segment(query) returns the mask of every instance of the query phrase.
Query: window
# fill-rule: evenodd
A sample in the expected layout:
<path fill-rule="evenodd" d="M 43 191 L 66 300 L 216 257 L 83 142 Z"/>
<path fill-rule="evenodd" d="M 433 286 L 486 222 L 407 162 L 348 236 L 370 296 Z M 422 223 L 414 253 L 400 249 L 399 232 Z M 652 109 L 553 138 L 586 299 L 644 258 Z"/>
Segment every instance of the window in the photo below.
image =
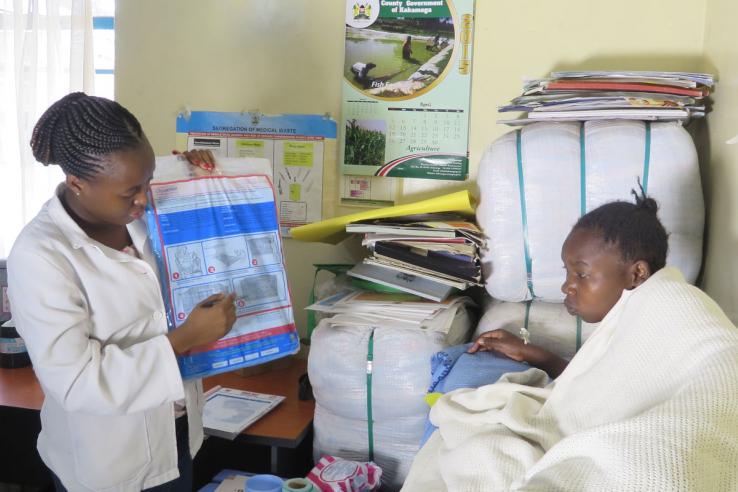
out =
<path fill-rule="evenodd" d="M 54 102 L 69 92 L 85 90 L 89 93 L 109 98 L 114 98 L 114 73 L 115 33 L 114 28 L 115 0 L 0 0 L 0 209 L 5 212 L 0 222 L 0 258 L 6 257 L 15 238 L 25 224 L 34 217 L 43 203 L 49 199 L 63 175 L 58 166 L 45 167 L 36 162 L 29 146 L 33 129 L 40 115 Z"/>
<path fill-rule="evenodd" d="M 115 49 L 115 0 L 92 0 L 94 68 L 95 72 L 94 81 L 94 95 L 114 99 L 114 71 Z"/>

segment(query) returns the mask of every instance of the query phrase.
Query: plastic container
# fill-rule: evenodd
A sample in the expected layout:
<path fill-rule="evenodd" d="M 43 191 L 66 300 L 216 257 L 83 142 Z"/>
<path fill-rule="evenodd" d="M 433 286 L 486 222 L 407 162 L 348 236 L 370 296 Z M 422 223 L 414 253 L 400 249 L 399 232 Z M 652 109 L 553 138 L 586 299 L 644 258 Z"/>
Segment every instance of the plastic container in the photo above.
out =
<path fill-rule="evenodd" d="M 282 492 L 313 492 L 316 490 L 311 482 L 305 478 L 293 478 L 285 481 L 283 485 Z"/>
<path fill-rule="evenodd" d="M 7 275 L 6 260 L 0 258 L 0 296 L 1 294 L 0 303 L 0 324 L 7 320 L 11 317 L 10 307 L 7 295 Z"/>
<path fill-rule="evenodd" d="M 254 475 L 246 481 L 246 492 L 282 492 L 283 483 L 284 483 L 282 479 L 274 475 L 263 474 L 261 475 Z"/>

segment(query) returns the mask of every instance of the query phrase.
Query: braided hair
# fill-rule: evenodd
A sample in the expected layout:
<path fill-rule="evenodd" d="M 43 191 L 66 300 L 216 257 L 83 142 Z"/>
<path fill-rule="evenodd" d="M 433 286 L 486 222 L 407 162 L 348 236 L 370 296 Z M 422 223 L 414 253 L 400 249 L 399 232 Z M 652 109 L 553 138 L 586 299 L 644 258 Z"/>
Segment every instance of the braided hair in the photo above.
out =
<path fill-rule="evenodd" d="M 647 197 L 639 181 L 640 193 L 635 190 L 631 191 L 635 198 L 635 203 L 623 201 L 616 201 L 605 204 L 587 213 L 575 224 L 574 229 L 584 229 L 591 230 L 600 235 L 606 244 L 613 245 L 619 249 L 623 260 L 630 261 L 646 260 L 653 274 L 665 266 L 668 249 L 668 234 L 657 216 L 658 204 L 653 198 Z"/>
<path fill-rule="evenodd" d="M 33 131 L 30 144 L 35 158 L 44 165 L 55 164 L 60 165 L 65 174 L 72 175 L 84 180 L 90 180 L 104 168 L 105 157 L 113 152 L 129 150 L 138 146 L 144 141 L 143 131 L 139 122 L 130 112 L 118 103 L 108 99 L 87 95 L 81 92 L 76 92 L 67 95 L 50 106 L 39 119 Z"/>

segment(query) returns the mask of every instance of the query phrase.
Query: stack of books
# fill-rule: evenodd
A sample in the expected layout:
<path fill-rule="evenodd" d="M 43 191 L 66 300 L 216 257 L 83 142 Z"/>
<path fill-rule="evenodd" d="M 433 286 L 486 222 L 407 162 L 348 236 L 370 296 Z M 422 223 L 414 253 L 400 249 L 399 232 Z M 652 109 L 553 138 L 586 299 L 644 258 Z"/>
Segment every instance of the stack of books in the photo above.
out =
<path fill-rule="evenodd" d="M 515 98 L 508 104 L 498 108 L 499 112 L 527 112 L 526 118 L 497 120 L 497 122 L 515 126 L 540 121 L 579 121 L 603 119 L 623 119 L 656 121 L 687 120 L 693 117 L 703 117 L 708 109 L 706 101 L 715 82 L 711 74 L 678 72 L 632 71 L 563 71 L 551 73 L 549 78 L 529 80 L 524 85 L 523 94 Z"/>
<path fill-rule="evenodd" d="M 353 223 L 346 225 L 346 232 L 363 234 L 363 243 L 373 254 L 348 272 L 350 276 L 440 302 L 450 295 L 455 289 L 462 290 L 483 283 L 479 253 L 482 242 L 482 233 L 476 225 L 462 217 L 445 214 L 427 214 L 422 216 L 409 216 Z"/>
<path fill-rule="evenodd" d="M 434 302 L 411 294 L 374 292 L 360 289 L 348 288 L 340 291 L 307 307 L 306 309 L 333 315 L 330 319 L 331 324 L 343 326 L 365 326 L 369 325 L 386 326 L 389 322 L 394 328 L 418 329 L 449 334 L 459 309 L 464 309 L 473 302 L 467 297 L 452 296 L 442 302 Z"/>

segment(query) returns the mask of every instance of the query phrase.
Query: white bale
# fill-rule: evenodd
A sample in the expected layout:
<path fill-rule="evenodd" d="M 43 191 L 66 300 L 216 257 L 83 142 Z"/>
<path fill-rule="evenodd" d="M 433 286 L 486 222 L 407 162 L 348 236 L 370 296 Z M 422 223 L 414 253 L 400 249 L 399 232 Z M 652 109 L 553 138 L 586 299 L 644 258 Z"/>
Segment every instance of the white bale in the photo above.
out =
<path fill-rule="evenodd" d="M 704 205 L 696 151 L 691 137 L 681 125 L 675 122 L 651 124 L 648 172 L 647 180 L 643 180 L 646 151 L 646 126 L 642 121 L 589 121 L 584 124 L 584 186 L 582 188 L 580 132 L 580 123 L 537 123 L 524 126 L 521 131 L 522 181 L 518 172 L 516 132 L 510 132 L 492 143 L 481 159 L 478 175 L 480 201 L 477 211 L 477 220 L 488 241 L 482 257 L 487 290 L 493 298 L 514 302 L 531 299 L 527 279 L 523 218 L 520 193 L 521 180 L 524 190 L 532 289 L 537 299 L 560 303 L 565 295 L 559 290 L 564 280 L 560 250 L 566 237 L 581 214 L 583 196 L 586 212 L 612 200 L 633 200 L 631 190 L 636 189 L 638 177 L 647 184 L 647 194 L 656 199 L 660 206 L 659 217 L 670 236 L 667 263 L 680 269 L 689 282 L 694 282 L 701 268 L 704 221 Z"/>
<path fill-rule="evenodd" d="M 473 328 L 468 311 L 460 307 L 455 321 L 448 335 L 442 333 L 392 327 L 390 320 L 385 326 L 341 326 L 340 316 L 322 320 L 312 335 L 308 364 L 308 372 L 315 400 L 332 413 L 351 419 L 365 419 L 367 411 L 367 359 L 370 335 L 374 330 L 372 373 L 372 400 L 374 419 L 382 420 L 428 413 L 424 397 L 430 383 L 430 360 L 432 355 L 450 345 L 466 342 Z"/>
<path fill-rule="evenodd" d="M 420 437 L 423 433 L 427 413 L 410 417 L 402 417 L 381 421 L 376 421 L 372 427 L 374 462 L 382 468 L 382 490 L 399 491 L 408 473 L 412 462 L 420 447 Z M 318 404 L 315 409 L 314 428 L 313 457 L 316 462 L 324 455 L 330 455 L 356 461 L 369 461 L 368 429 L 366 418 L 354 420 L 335 415 Z"/>
<path fill-rule="evenodd" d="M 530 342 L 546 349 L 563 358 L 570 360 L 574 355 L 579 347 L 586 341 L 596 328 L 598 324 L 592 324 L 582 321 L 579 327 L 575 316 L 570 315 L 563 304 L 531 301 L 528 315 L 527 329 L 530 334 Z M 520 337 L 520 328 L 526 326 L 526 303 L 514 303 L 491 300 L 484 309 L 484 313 L 480 320 L 473 337 L 474 340 L 482 333 L 498 329 L 503 329 Z"/>
<path fill-rule="evenodd" d="M 390 319 L 381 326 L 342 324 L 347 318 L 342 315 L 322 320 L 312 335 L 308 366 L 309 377 L 316 402 L 316 412 L 314 422 L 314 454 L 317 459 L 323 454 L 331 454 L 345 458 L 364 461 L 368 459 L 367 402 L 367 360 L 370 336 L 374 332 L 371 389 L 374 461 L 383 468 L 383 490 L 399 490 L 407 474 L 424 432 L 424 423 L 429 410 L 424 398 L 431 381 L 431 356 L 442 349 L 468 341 L 473 328 L 473 317 L 465 306 L 460 306 L 448 334 L 417 329 L 394 328 Z"/>

